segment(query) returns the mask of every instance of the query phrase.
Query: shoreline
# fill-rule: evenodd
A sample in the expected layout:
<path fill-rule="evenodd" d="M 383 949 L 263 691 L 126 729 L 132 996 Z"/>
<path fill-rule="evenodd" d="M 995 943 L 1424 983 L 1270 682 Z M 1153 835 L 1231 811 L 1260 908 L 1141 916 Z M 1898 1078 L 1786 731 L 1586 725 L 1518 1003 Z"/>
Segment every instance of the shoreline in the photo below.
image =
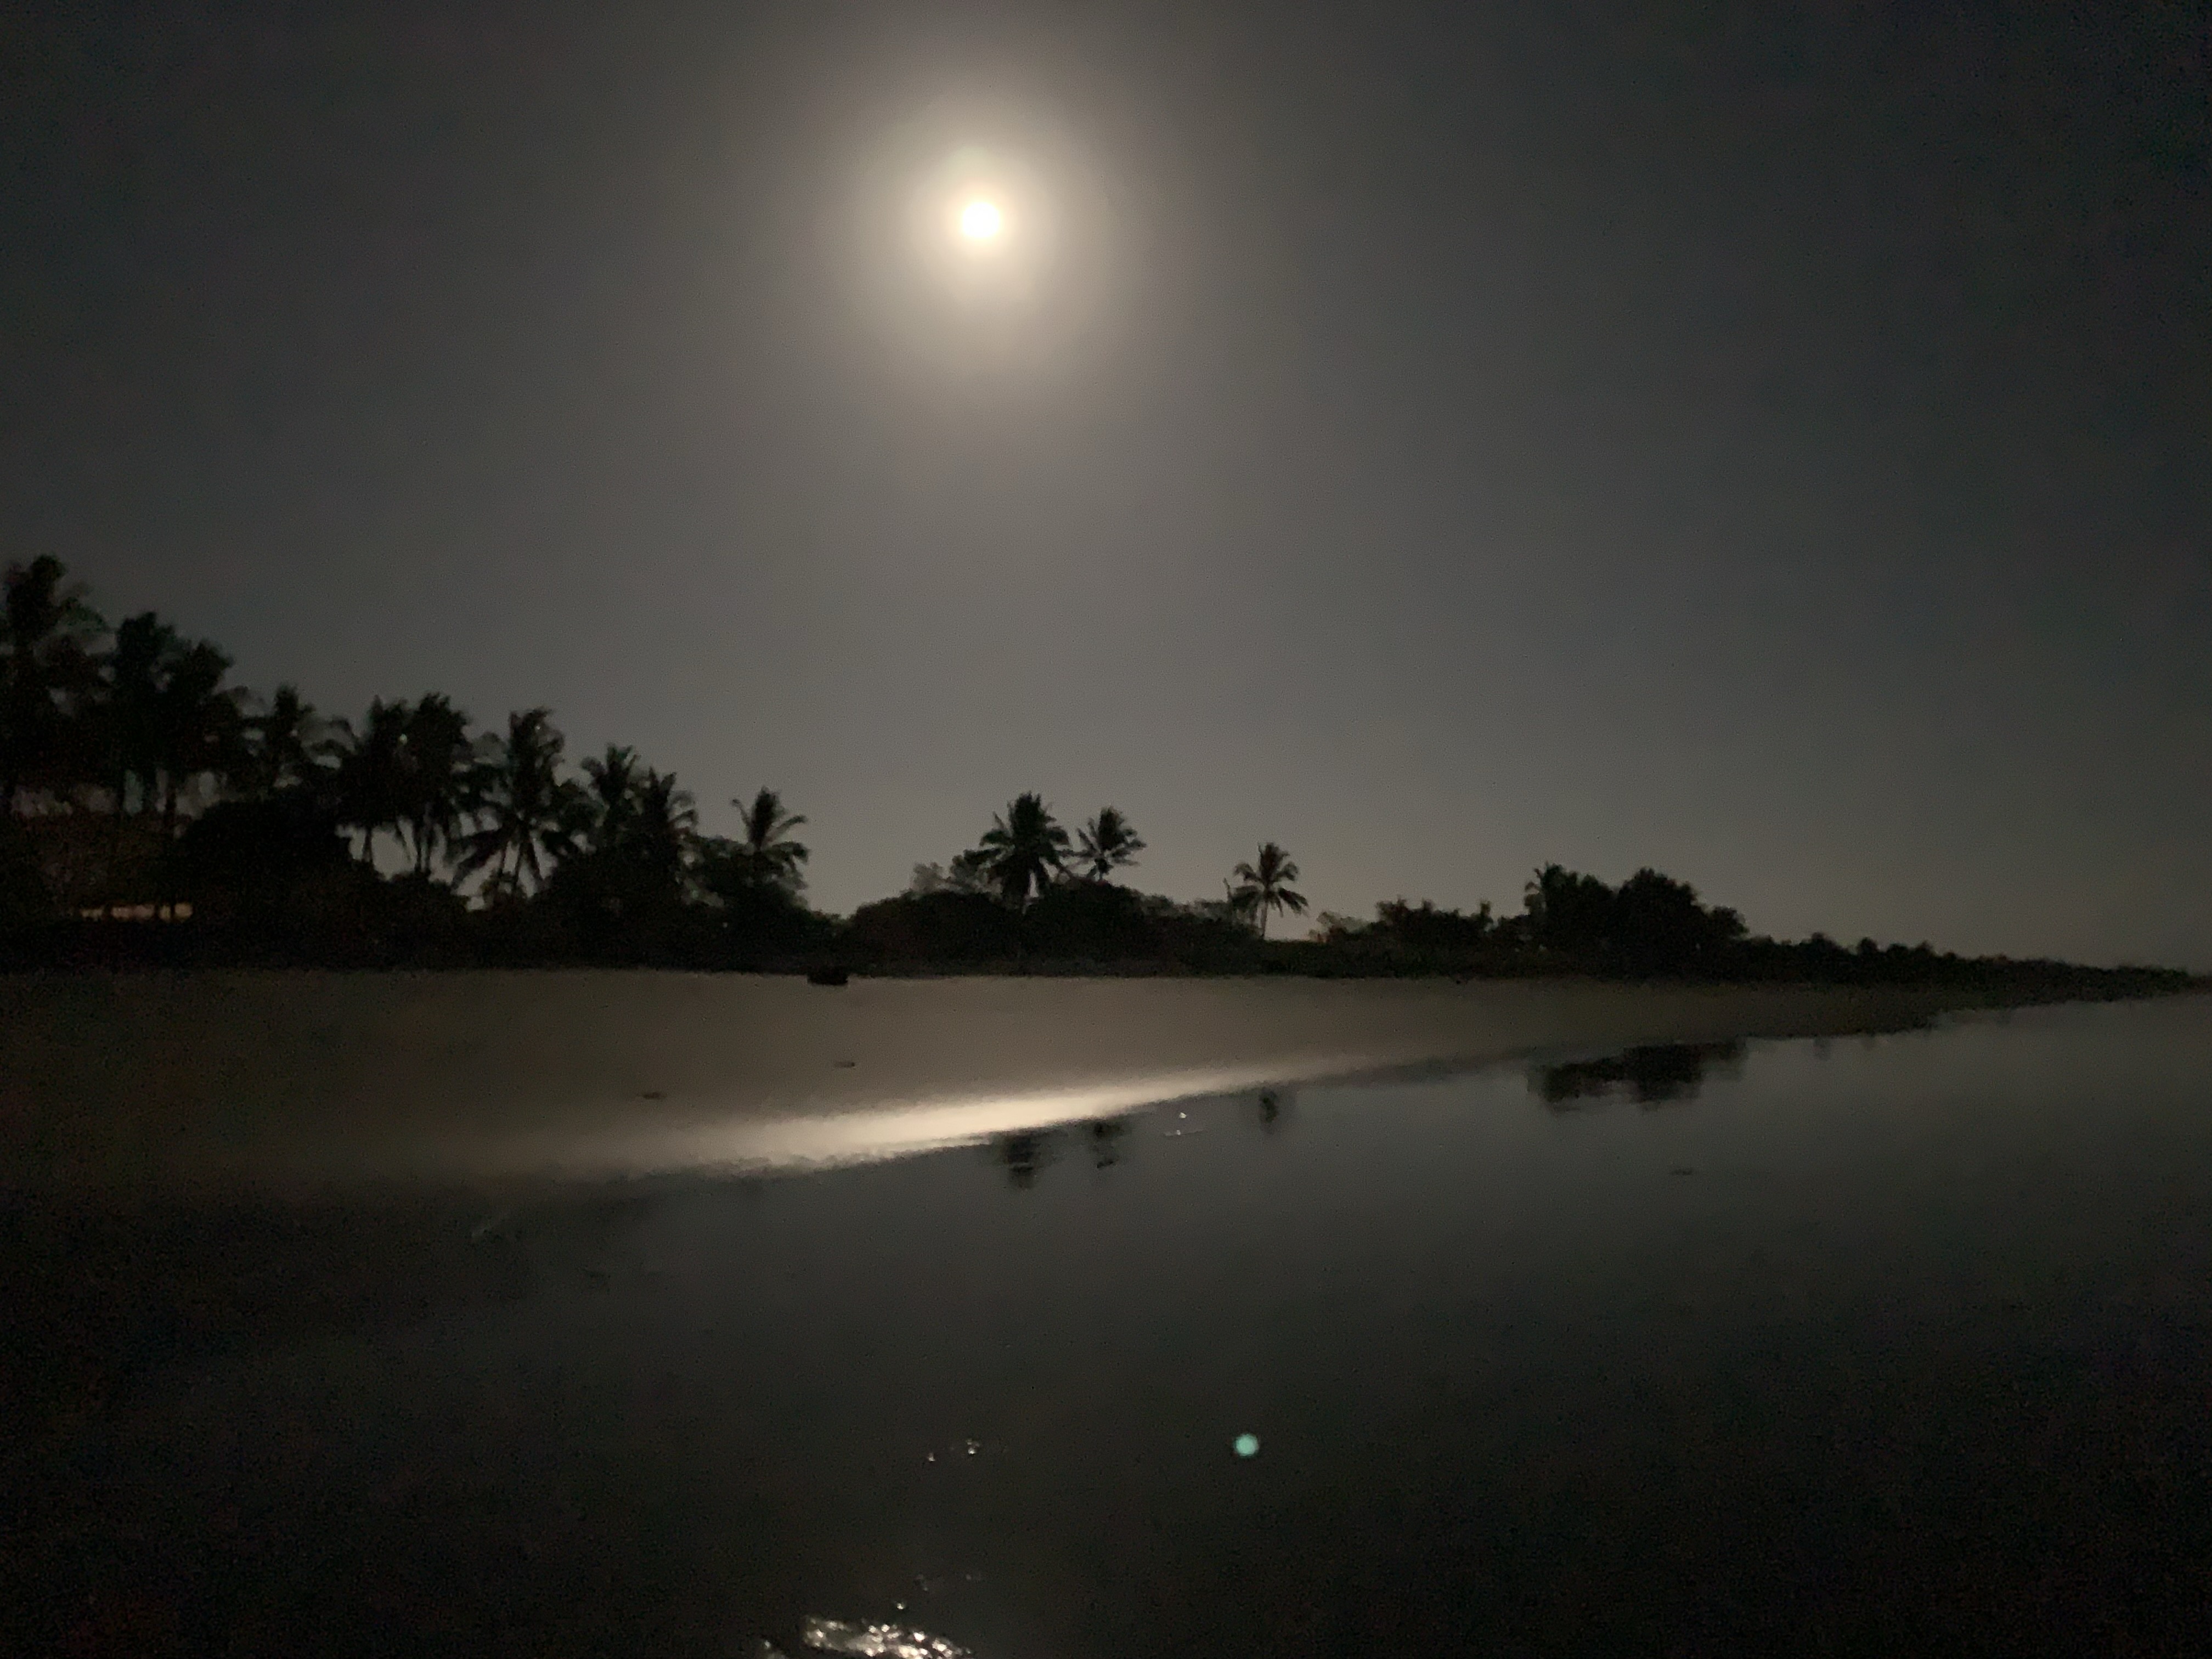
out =
<path fill-rule="evenodd" d="M 0 1188 L 58 1195 L 319 1192 L 532 1179 L 598 1180 L 700 1171 L 751 1173 L 856 1162 L 1125 1112 L 1159 1101 L 1417 1068 L 1461 1069 L 1654 1045 L 1902 1031 L 1954 1011 L 2036 1005 L 1955 988 L 1623 984 L 1585 980 L 1491 981 L 1001 977 L 862 978 L 835 989 L 791 979 L 636 970 L 438 972 L 241 972 L 0 976 Z"/>

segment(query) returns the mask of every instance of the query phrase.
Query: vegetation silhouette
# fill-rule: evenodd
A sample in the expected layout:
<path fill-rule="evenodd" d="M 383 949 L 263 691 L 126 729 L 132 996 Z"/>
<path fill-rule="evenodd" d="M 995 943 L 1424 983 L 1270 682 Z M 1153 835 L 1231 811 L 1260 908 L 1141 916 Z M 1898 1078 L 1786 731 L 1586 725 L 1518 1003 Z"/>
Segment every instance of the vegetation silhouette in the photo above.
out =
<path fill-rule="evenodd" d="M 1033 898 L 1066 874 L 1065 861 L 1069 850 L 1069 836 L 1053 817 L 1040 795 L 1028 792 L 1011 801 L 1003 815 L 998 815 L 979 842 L 975 866 L 1006 902 L 1025 912 Z"/>
<path fill-rule="evenodd" d="M 1033 1187 L 1039 1171 L 1054 1156 L 1055 1138 L 1050 1131 L 1017 1131 L 1002 1135 L 994 1142 L 994 1155 L 1006 1170 L 1010 1185 L 1018 1190 L 1026 1190 Z"/>
<path fill-rule="evenodd" d="M 543 890 L 549 870 L 574 852 L 576 835 L 585 822 L 578 785 L 559 775 L 564 739 L 551 722 L 550 710 L 541 707 L 510 714 L 506 735 L 491 742 L 477 781 L 477 828 L 464 839 L 454 870 L 459 880 L 481 874 L 487 900 L 512 902 Z"/>
<path fill-rule="evenodd" d="M 1325 913 L 1305 939 L 1269 938 L 1272 919 L 1306 914 L 1297 862 L 1273 840 L 1231 872 L 1219 900 L 1176 901 L 1117 881 L 1147 847 L 1127 812 L 1105 805 L 1072 836 L 1036 791 L 1015 795 L 970 848 L 915 869 L 907 890 L 835 918 L 807 904 L 803 817 L 770 787 L 738 799 L 735 836 L 703 833 L 692 792 L 628 746 L 610 745 L 572 770 L 551 710 L 523 708 L 489 732 L 443 693 L 372 701 L 357 718 L 325 716 L 287 684 L 261 699 L 229 682 L 230 657 L 148 611 L 108 626 L 59 561 L 45 556 L 7 568 L 0 623 L 0 967 L 301 965 L 342 967 L 607 964 L 842 974 L 972 972 L 1501 976 L 1576 974 L 1614 977 L 1956 986 L 2001 998 L 2142 995 L 2200 984 L 2181 971 L 1960 957 L 1929 947 L 1753 937 L 1738 913 L 1648 867 L 1616 885 L 1553 863 L 1532 872 L 1516 915 L 1391 898 L 1365 920 Z"/>
<path fill-rule="evenodd" d="M 731 802 L 742 809 L 741 832 L 737 839 L 714 842 L 706 857 L 716 873 L 709 886 L 725 895 L 773 890 L 795 894 L 803 884 L 801 868 L 810 858 L 810 849 L 790 835 L 807 821 L 804 816 L 788 811 L 778 793 L 763 786 L 749 803 L 738 799 Z"/>
<path fill-rule="evenodd" d="M 1147 844 L 1135 833 L 1125 815 L 1110 805 L 1104 807 L 1080 830 L 1078 843 L 1079 861 L 1084 873 L 1093 882 L 1108 881 L 1115 870 L 1133 866 Z"/>
<path fill-rule="evenodd" d="M 1270 841 L 1260 846 L 1255 862 L 1238 864 L 1232 873 L 1237 885 L 1231 892 L 1231 903 L 1255 916 L 1261 938 L 1265 939 L 1268 913 L 1272 910 L 1302 915 L 1308 908 L 1305 898 L 1288 885 L 1301 878 L 1298 867 L 1279 845 Z"/>
<path fill-rule="evenodd" d="M 1123 1146 L 1129 1133 L 1129 1125 L 1126 1121 L 1116 1118 L 1096 1120 L 1088 1125 L 1086 1132 L 1095 1168 L 1102 1170 L 1119 1164 L 1123 1154 Z"/>
<path fill-rule="evenodd" d="M 1741 1066 L 1747 1048 L 1741 1040 L 1711 1043 L 1648 1045 L 1631 1048 L 1612 1056 L 1538 1066 L 1529 1072 L 1529 1090 L 1554 1110 L 1573 1109 L 1589 1103 L 1626 1097 L 1648 1109 L 1694 1100 L 1713 1071 L 1733 1076 Z"/>

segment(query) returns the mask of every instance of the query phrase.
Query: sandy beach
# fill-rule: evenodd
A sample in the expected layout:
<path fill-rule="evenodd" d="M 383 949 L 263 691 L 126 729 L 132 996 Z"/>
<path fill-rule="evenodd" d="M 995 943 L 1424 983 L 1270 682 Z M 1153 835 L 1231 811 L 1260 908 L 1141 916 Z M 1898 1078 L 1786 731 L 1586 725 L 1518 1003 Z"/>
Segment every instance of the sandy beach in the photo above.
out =
<path fill-rule="evenodd" d="M 1016 979 L 863 980 L 834 989 L 783 978 L 619 972 L 23 975 L 0 981 L 0 1178 L 16 1190 L 140 1190 L 559 1176 L 595 1178 L 705 1168 L 775 1168 L 863 1158 L 1111 1113 L 1159 1100 L 1425 1064 L 1481 1065 L 1651 1043 L 1817 1036 L 1905 1028 L 1969 1000 L 1936 992 L 1635 986 L 1567 981 L 1505 982 Z"/>

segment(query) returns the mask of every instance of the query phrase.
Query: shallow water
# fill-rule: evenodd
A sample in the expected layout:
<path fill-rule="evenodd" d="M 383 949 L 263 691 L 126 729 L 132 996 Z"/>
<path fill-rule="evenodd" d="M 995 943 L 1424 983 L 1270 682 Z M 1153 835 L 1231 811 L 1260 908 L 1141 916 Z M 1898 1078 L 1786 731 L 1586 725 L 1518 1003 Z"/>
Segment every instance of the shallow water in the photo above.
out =
<path fill-rule="evenodd" d="M 807 1632 L 900 1632 L 985 1659 L 1104 1656 L 1902 1650 L 2172 1651 L 2197 1639 L 2212 1584 L 2212 1003 L 2198 999 L 1958 1020 L 1929 1033 L 1689 1052 L 1184 1103 L 1121 1120 L 811 1176 L 386 1202 L 371 1210 L 8 1216 L 9 1389 L 23 1423 L 3 1474 L 27 1502 L 9 1553 L 35 1575 L 40 1623 L 90 1651 L 451 1652 L 802 1655 Z"/>

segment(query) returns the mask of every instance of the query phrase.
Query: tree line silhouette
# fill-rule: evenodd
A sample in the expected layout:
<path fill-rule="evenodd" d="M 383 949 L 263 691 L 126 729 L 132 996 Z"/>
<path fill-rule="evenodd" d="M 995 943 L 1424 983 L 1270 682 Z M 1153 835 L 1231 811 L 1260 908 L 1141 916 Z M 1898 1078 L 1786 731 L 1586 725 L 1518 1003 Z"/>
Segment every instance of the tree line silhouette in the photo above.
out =
<path fill-rule="evenodd" d="M 1179 902 L 1117 881 L 1147 848 L 1126 813 L 1109 805 L 1070 833 L 1036 793 L 1016 796 L 965 852 L 915 868 L 907 890 L 834 918 L 806 904 L 805 820 L 768 787 L 739 799 L 736 836 L 702 833 L 693 793 L 626 746 L 611 745 L 571 769 L 550 710 L 532 707 L 485 732 L 443 694 L 372 702 L 358 720 L 322 714 L 288 684 L 261 698 L 229 682 L 230 656 L 147 611 L 108 625 L 58 561 L 45 556 L 6 569 L 0 690 L 0 959 L 15 966 L 123 962 L 464 965 L 584 963 L 746 969 L 989 969 L 1660 976 L 1866 982 L 1972 981 L 2003 989 L 2118 994 L 2188 984 L 2186 974 L 1941 955 L 1929 948 L 1753 938 L 1735 910 L 1705 904 L 1691 885 L 1644 868 L 1616 886 L 1553 864 L 1534 872 L 1513 915 L 1389 900 L 1367 921 L 1324 913 L 1308 939 L 1269 939 L 1270 919 L 1305 915 L 1297 863 L 1272 840 L 1231 870 L 1219 899 Z"/>

